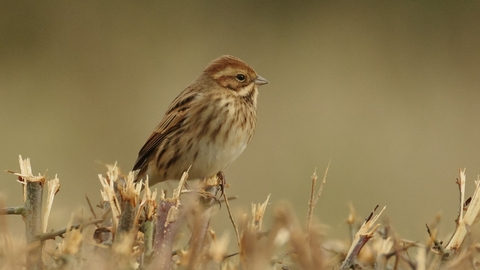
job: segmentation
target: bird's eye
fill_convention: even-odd
[[[239,82],[244,82],[246,78],[247,77],[243,74],[238,74],[237,73],[236,78]]]

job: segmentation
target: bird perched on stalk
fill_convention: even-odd
[[[190,167],[189,174],[189,179],[202,179],[211,177],[224,170],[241,154],[252,138],[256,125],[256,117],[258,86],[269,83],[266,79],[260,76],[248,65],[236,57],[226,55],[218,58],[211,62],[195,80],[173,100],[163,118],[140,150],[133,169],[139,171],[136,177],[136,182],[148,176],[151,185],[171,179],[180,179],[183,173]]]

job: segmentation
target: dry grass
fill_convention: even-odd
[[[185,188],[188,172],[185,173],[171,197],[167,198],[165,193],[150,189],[147,180],[144,185],[135,183],[133,173],[123,176],[116,166],[109,166],[105,175],[99,175],[102,201],[99,208],[91,205],[91,218],[76,224],[68,224],[63,228],[50,232],[46,230],[54,198],[59,189],[59,178],[46,181],[46,176],[33,176],[29,160],[20,158],[20,173],[13,172],[24,187],[24,205],[16,207],[6,207],[0,202],[0,269],[231,269],[440,269],[475,269],[479,267],[478,254],[480,246],[470,233],[480,210],[480,180],[476,181],[475,190],[471,198],[466,199],[465,183],[466,179],[465,170],[461,170],[457,180],[460,196],[459,212],[456,221],[457,227],[450,240],[445,244],[437,240],[436,221],[426,227],[430,238],[424,244],[403,239],[392,231],[390,224],[381,224],[377,221],[386,208],[377,211],[378,206],[359,223],[353,208],[346,220],[353,230],[351,243],[329,239],[314,218],[314,208],[326,184],[328,166],[318,190],[316,172],[312,176],[312,183],[307,221],[302,223],[295,215],[295,211],[286,203],[273,206],[272,217],[266,217],[269,197],[262,203],[251,205],[251,212],[233,216],[230,211],[227,194],[217,188],[222,180],[220,175]],[[224,235],[218,238],[209,223],[214,210],[219,204],[226,205],[235,231],[235,237]],[[22,215],[28,229],[24,240],[14,239],[9,233],[6,221],[2,216],[7,214]],[[230,241],[237,242],[238,252],[229,255],[228,248]],[[46,203],[41,202],[45,181],[48,186]],[[273,219],[271,227],[264,228],[264,218]]]

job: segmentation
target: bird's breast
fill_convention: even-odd
[[[199,137],[195,147],[198,152],[191,169],[191,175],[200,178],[210,177],[221,171],[225,170],[244,150],[251,139],[253,135],[256,123],[256,117],[255,108],[250,108],[244,104],[238,103],[231,100],[223,100],[214,105],[218,108],[211,108],[216,118],[210,119],[204,119],[198,123],[200,127],[205,128],[202,132],[203,136]]]

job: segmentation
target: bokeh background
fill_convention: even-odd
[[[139,150],[175,96],[196,77],[211,60],[223,54],[232,54],[247,62],[271,83],[260,88],[256,136],[243,154],[227,171],[228,194],[240,196],[231,207],[247,209],[252,202],[263,202],[269,193],[272,202],[289,201],[302,221],[306,217],[311,175],[316,169],[321,179],[327,164],[331,160],[327,182],[314,214],[320,221],[330,226],[326,234],[330,237],[348,238],[348,230],[345,222],[351,202],[360,216],[365,217],[376,204],[388,206],[384,215],[403,238],[422,241],[427,237],[424,224],[431,222],[437,213],[442,213],[440,237],[446,237],[454,228],[458,202],[458,192],[455,183],[459,168],[467,167],[468,195],[473,191],[473,181],[480,172],[480,3],[451,1],[320,1],[305,3],[290,1],[140,1],[123,2],[86,0],[82,1],[0,1],[0,170],[18,170],[18,155],[31,158],[35,173],[44,173],[52,179],[57,173],[63,186],[54,204],[51,228],[63,227],[74,212],[89,217],[85,194],[95,203],[100,199],[97,174],[105,172],[105,165],[116,162],[125,172],[131,168]],[[21,188],[12,175],[4,173],[0,180],[0,192],[10,206],[21,205]],[[9,217],[10,230],[21,235],[24,227],[19,217]],[[233,236],[223,207],[217,216]],[[172,184],[161,184],[157,188],[165,188]]]

